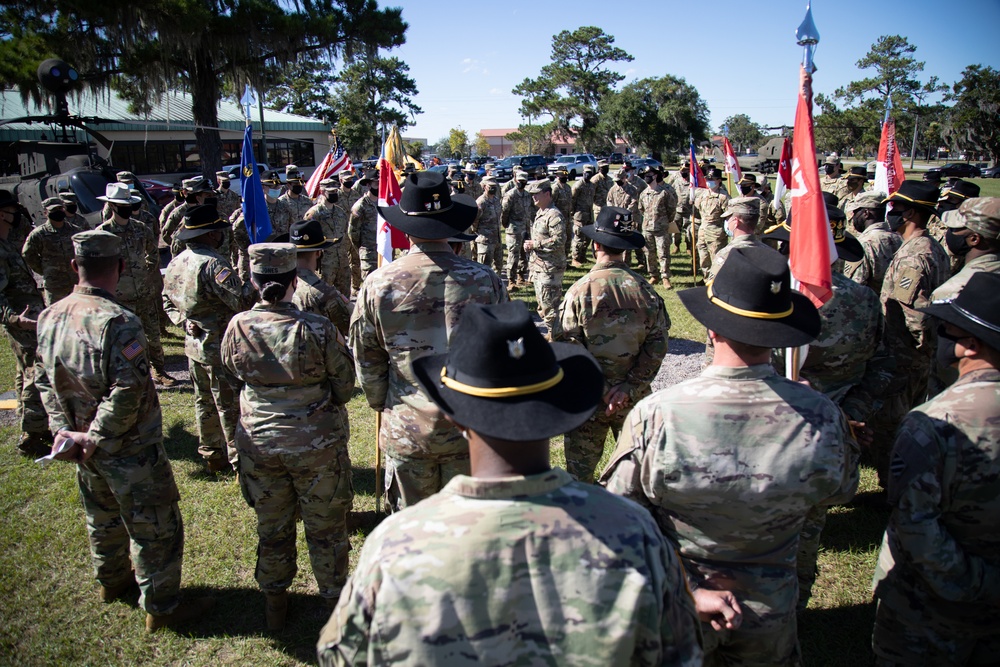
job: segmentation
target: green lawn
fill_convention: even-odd
[[[101,604],[91,570],[83,513],[71,464],[55,464],[45,469],[15,454],[16,428],[0,427],[0,518],[0,618],[0,664],[19,665],[87,664],[220,665],[295,665],[315,663],[314,644],[328,614],[316,592],[301,531],[299,538],[299,574],[293,587],[286,631],[275,635],[264,630],[263,599],[253,579],[256,543],[254,513],[246,506],[232,477],[207,478],[197,455],[191,392],[188,386],[161,392],[166,444],[180,488],[186,532],[183,590],[188,594],[212,594],[218,606],[202,623],[181,634],[165,631],[149,637],[144,631],[143,612],[133,604]],[[874,473],[865,468],[860,498],[848,507],[834,509],[827,525],[814,601],[801,618],[800,636],[808,665],[870,664],[869,644],[873,615],[868,587],[887,514],[876,491]],[[356,494],[352,537],[353,557],[379,518],[374,506],[374,416],[357,390],[349,406],[352,436],[350,444]],[[675,293],[661,288],[673,323],[672,336],[702,341],[705,332],[683,309]],[[6,345],[0,347],[0,388],[12,387],[13,359]],[[165,340],[168,364],[183,362],[182,341],[175,335]],[[691,286],[689,259],[675,258],[675,272],[689,277],[673,280],[676,287]],[[563,464],[561,439],[553,443],[554,463]],[[583,274],[583,269],[570,269],[565,276],[567,285]]]

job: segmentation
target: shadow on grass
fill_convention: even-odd
[[[822,534],[822,544],[824,548],[837,551],[877,550],[881,544],[884,531],[889,519],[888,506],[872,501],[860,505],[855,501],[841,511],[828,513],[827,522]]]
[[[387,517],[382,512],[371,510],[365,511],[353,511],[349,513],[347,521],[347,529],[349,534],[355,534],[360,531],[363,535],[368,535]]]
[[[202,463],[203,459],[197,450],[199,443],[198,436],[188,431],[180,421],[173,423],[164,434],[164,446],[169,458],[173,461],[188,461]]]
[[[875,617],[875,602],[870,603],[844,606],[827,609],[808,609],[798,617],[798,634],[803,656],[803,663],[812,666],[824,666],[839,667],[845,665],[869,665],[873,663],[874,657],[870,646]]]
[[[352,466],[352,482],[356,496],[364,495],[375,496],[375,473],[374,468],[358,466]]]
[[[669,349],[668,353],[672,355],[685,355],[704,354],[706,347],[705,341],[695,341],[682,338],[675,338],[671,337],[669,341]]]

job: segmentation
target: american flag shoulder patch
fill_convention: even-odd
[[[137,339],[131,339],[133,340],[124,346],[122,354],[128,361],[132,361],[144,351],[143,347]]]
[[[233,272],[228,268],[222,268],[217,274],[215,278],[217,283],[221,284],[225,282],[231,274]]]

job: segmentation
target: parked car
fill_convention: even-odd
[[[567,155],[558,156],[554,162],[548,166],[547,172],[551,174],[558,169],[566,169],[569,175],[570,179],[574,179],[582,175],[584,167],[588,165],[592,166],[596,173],[597,163],[597,158],[591,154],[569,154]]]
[[[498,181],[509,180],[513,175],[513,170],[514,166],[519,166],[525,171],[532,175],[539,167],[546,168],[546,163],[545,158],[540,155],[529,155],[525,156],[512,156],[503,160],[496,165],[495,175]]]
[[[981,178],[1000,178],[1000,163],[994,166],[981,171]]]
[[[662,168],[662,163],[652,158],[639,158],[632,161],[631,164],[636,170],[641,172],[644,168],[650,167],[657,169]]]
[[[981,169],[969,163],[947,163],[940,167],[936,167],[926,170],[929,172],[937,172],[946,177],[975,178],[981,177]]]
[[[172,184],[161,181],[153,180],[148,180],[142,179],[141,184],[151,198],[155,200],[158,205],[162,207],[167,203],[174,198],[172,190]]]
[[[610,164],[623,164],[625,160],[624,155],[619,152],[612,152],[608,160]]]

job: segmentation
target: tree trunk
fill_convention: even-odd
[[[218,104],[220,97],[219,79],[214,70],[210,54],[205,49],[199,49],[188,69],[191,87],[193,120],[196,126],[195,135],[200,157],[201,170],[204,175],[211,180],[216,172],[222,168],[222,144],[218,128]]]

